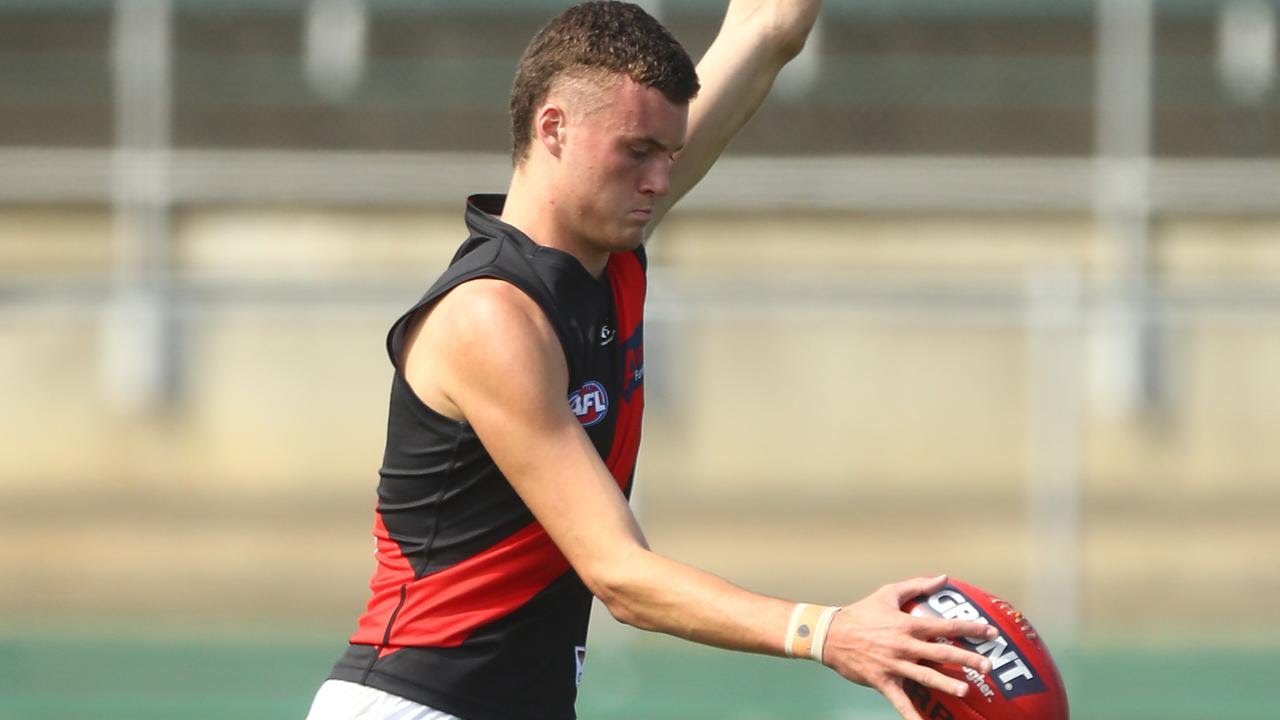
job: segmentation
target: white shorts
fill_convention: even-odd
[[[462,720],[457,717],[405,699],[377,689],[346,681],[329,679],[323,682],[314,699],[306,720]]]

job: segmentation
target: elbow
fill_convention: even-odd
[[[790,26],[779,28],[775,31],[775,35],[772,42],[779,60],[784,64],[796,58],[803,50],[807,43],[812,25],[808,25],[801,28]]]
[[[610,564],[605,568],[582,574],[583,581],[589,590],[618,622],[643,630],[654,630],[644,611],[647,593],[640,574],[634,570],[634,566],[623,562]]]
[[[635,605],[617,597],[607,600],[601,598],[602,602],[613,618],[620,623],[641,630],[653,630],[656,629],[644,621],[644,616],[638,612]]]
[[[766,11],[757,16],[762,23],[758,31],[763,43],[772,49],[775,56],[782,65],[796,57],[803,51],[815,25],[821,2],[817,0],[789,0],[772,2]]]
[[[623,574],[619,573],[602,572],[583,577],[584,582],[589,590],[618,622],[645,630],[640,615],[637,611],[630,585]]]

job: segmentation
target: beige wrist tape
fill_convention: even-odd
[[[839,607],[825,607],[801,603],[796,605],[791,616],[784,645],[786,657],[810,658],[821,663],[826,639],[833,617],[838,611]]]

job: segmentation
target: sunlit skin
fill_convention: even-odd
[[[607,83],[568,83],[554,88],[535,116],[534,139],[527,156],[514,173],[502,219],[530,236],[536,242],[574,255],[594,276],[602,273],[610,253],[631,250],[642,244],[659,200],[671,190],[670,175],[677,154],[683,146],[688,120],[688,106],[671,103],[661,92],[618,75]]]

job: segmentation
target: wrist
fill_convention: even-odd
[[[788,626],[784,643],[784,652],[788,658],[807,658],[822,663],[826,639],[833,618],[840,608],[798,603],[793,610]]]

